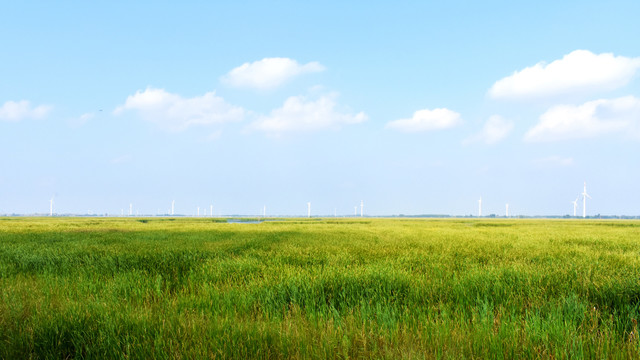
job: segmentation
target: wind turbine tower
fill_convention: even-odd
[[[132,216],[133,215],[132,208],[132,203],[130,203],[129,212],[129,216]]]
[[[53,216],[53,204],[54,200],[53,196],[50,200],[50,216]]]
[[[363,217],[363,209],[364,203],[363,205],[363,200],[361,200],[360,208],[361,210],[361,217]]]
[[[213,217],[213,205],[210,205],[210,217]]]
[[[482,215],[482,199],[481,197],[478,201],[479,206],[478,211],[478,217],[481,217]]]
[[[171,207],[171,214],[173,217],[174,213],[175,200],[172,200]]]
[[[583,218],[586,218],[586,199],[587,197],[591,199],[591,196],[587,193],[586,188],[586,182],[584,182],[584,189],[582,194],[583,196]]]
[[[509,217],[509,205],[507,202],[506,207],[506,215],[504,216]]]
[[[310,217],[311,213],[311,203],[309,202],[307,203],[308,207],[308,217]]]
[[[573,202],[573,216],[576,217],[577,215],[577,204],[579,199],[579,195],[575,200],[576,201],[571,201],[572,204]]]
[[[266,217],[266,205],[264,205],[263,208],[263,218]]]

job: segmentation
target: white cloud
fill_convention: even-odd
[[[314,131],[326,129],[337,129],[344,125],[361,123],[368,119],[367,115],[362,112],[354,115],[336,110],[335,95],[325,95],[315,100],[309,100],[303,96],[294,96],[287,98],[282,107],[271,111],[270,116],[261,116],[256,121],[249,125],[249,130],[259,130],[274,135],[278,135],[287,132],[295,132]]]
[[[408,119],[402,119],[391,121],[386,124],[386,128],[406,132],[419,132],[445,129],[457,126],[462,123],[462,121],[459,113],[445,108],[438,108],[433,110],[425,109],[416,111],[413,115],[413,117]]]
[[[18,121],[29,118],[36,119],[43,118],[51,111],[52,106],[42,105],[36,107],[32,107],[29,101],[23,100],[18,102],[12,101],[7,101],[0,108],[0,120],[13,121]]]
[[[184,98],[177,94],[173,94],[161,89],[148,88],[144,91],[139,91],[128,97],[124,105],[117,107],[114,112],[116,115],[128,110],[134,110],[144,119],[157,124],[164,129],[172,131],[179,131],[195,125],[208,125],[241,120],[245,112],[242,108],[226,103],[223,98],[216,96],[214,92],[208,92],[203,95],[190,98]]]
[[[535,159],[533,162],[538,165],[544,167],[566,167],[570,166],[574,164],[573,158],[568,157],[562,157],[557,155],[553,155],[548,157]]]
[[[514,126],[513,122],[498,115],[493,115],[488,119],[480,133],[474,135],[466,139],[463,143],[468,144],[468,143],[481,142],[487,144],[494,144],[505,138],[512,130]]]
[[[525,134],[525,140],[533,142],[550,141],[594,137],[608,133],[617,132],[623,132],[627,135],[638,136],[640,128],[640,99],[630,96],[613,99],[603,99],[587,102],[581,105],[561,105],[553,107],[540,116],[540,122]]]
[[[489,89],[489,95],[494,98],[516,99],[521,98],[538,98],[576,93],[586,93],[596,91],[606,91],[615,89],[625,85],[630,81],[640,66],[640,58],[630,58],[622,56],[615,56],[611,53],[595,54],[586,50],[576,50],[549,64],[541,62],[531,67],[528,67],[498,81]]]
[[[96,116],[95,115],[94,113],[85,113],[80,116],[76,118],[70,119],[68,122],[69,125],[73,127],[79,127],[83,125]]]
[[[316,72],[320,72],[325,69],[319,62],[310,62],[304,65],[298,64],[295,60],[287,58],[265,58],[251,63],[245,63],[240,66],[233,69],[226,75],[222,77],[222,81],[232,86],[237,87],[264,89],[269,89],[277,87],[293,77],[306,73]]]

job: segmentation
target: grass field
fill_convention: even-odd
[[[640,317],[640,221],[412,219],[294,219],[252,224],[235,224],[203,219],[160,219],[0,218],[0,359],[47,358],[533,358],[640,358],[637,321]]]

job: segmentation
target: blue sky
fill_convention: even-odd
[[[363,199],[367,215],[418,214],[476,215],[480,196],[483,200],[483,214],[504,215],[507,202],[512,215],[569,215],[585,181],[592,199],[587,201],[587,215],[640,214],[640,46],[639,1],[542,1],[526,3],[501,1],[399,2],[226,2],[31,2],[3,2],[0,18],[0,152],[0,213],[49,213],[49,198],[54,197],[55,213],[127,213],[130,203],[139,214],[166,213],[175,199],[176,213],[191,214],[214,207],[214,214],[261,214],[265,205],[267,215],[304,215],[310,201],[313,215],[352,214]]]

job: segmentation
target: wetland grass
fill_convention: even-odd
[[[640,358],[637,322],[640,315],[640,221],[412,219],[297,219],[238,225],[209,219],[135,219],[13,218],[0,221],[0,358],[487,358]]]

